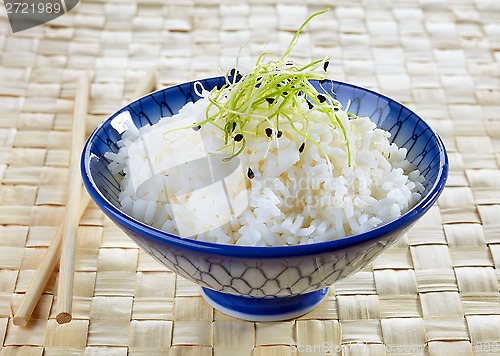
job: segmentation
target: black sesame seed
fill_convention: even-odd
[[[338,107],[334,107],[334,111],[339,111],[339,108]]]
[[[236,142],[240,142],[243,138],[243,135],[241,134],[237,134],[234,138],[234,139]]]
[[[317,97],[320,103],[322,103],[326,101],[326,97],[324,95],[320,94],[319,93]]]
[[[288,95],[288,92],[284,91],[282,94],[285,96]]]
[[[247,173],[247,175],[249,179],[253,179],[255,176],[255,175],[252,169],[249,166]]]
[[[314,106],[308,99],[307,102],[309,109],[312,109]]]
[[[277,138],[280,138],[282,136],[283,132],[280,130],[278,130],[277,134]]]
[[[324,62],[323,68],[325,72],[326,72],[329,65],[329,61],[325,61],[327,62]]]
[[[272,128],[267,128],[266,127],[265,132],[267,136],[267,137],[271,137],[272,136],[272,132],[273,132]]]
[[[237,125],[236,122],[233,122],[232,125],[232,132],[234,132],[234,129],[235,131]]]
[[[237,74],[238,72],[236,68],[232,68],[229,73],[230,76],[233,76]]]
[[[194,131],[199,131],[201,129],[201,125],[197,125],[192,127]]]
[[[305,147],[305,141],[304,141],[299,148],[299,153],[302,153],[304,151]]]
[[[243,76],[241,74],[237,73],[235,80],[236,78],[236,82],[239,82],[242,78]]]
[[[266,100],[269,104],[273,104],[275,100],[274,98],[266,98]]]

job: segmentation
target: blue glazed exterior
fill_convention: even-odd
[[[319,305],[328,293],[328,288],[295,296],[290,296],[278,298],[258,298],[256,303],[256,298],[241,296],[219,292],[205,288],[201,288],[202,295],[210,305],[224,313],[229,314],[234,317],[254,321],[273,321],[290,319],[306,313]]]
[[[81,163],[83,181],[91,197],[107,216],[154,258],[182,276],[206,288],[234,295],[262,298],[295,296],[324,289],[339,280],[363,268],[407,231],[436,201],[445,186],[448,170],[448,162],[444,145],[435,132],[417,115],[399,103],[381,94],[346,83],[328,82],[319,88],[319,83],[314,84],[320,89],[335,93],[335,97],[345,106],[350,99],[350,111],[361,116],[368,116],[380,127],[391,132],[393,142],[408,149],[408,159],[416,165],[426,179],[424,196],[416,206],[397,220],[368,232],[339,240],[301,246],[253,247],[216,244],[179,237],[151,227],[134,219],[120,211],[118,202],[119,184],[106,168],[108,163],[103,154],[108,151],[117,151],[117,142],[121,137],[111,124],[114,118],[124,111],[128,111],[137,127],[156,123],[160,118],[175,114],[185,103],[199,99],[194,90],[194,81],[157,91],[137,100],[123,108],[100,125],[92,134],[84,147]],[[223,85],[225,78],[217,77],[198,81],[207,89]]]

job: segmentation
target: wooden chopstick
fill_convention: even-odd
[[[70,171],[68,183],[68,197],[69,195],[69,189],[74,189],[72,205],[76,203],[76,207],[72,207],[66,206],[66,214],[65,219],[57,231],[55,236],[51,242],[47,251],[29,286],[19,307],[13,318],[13,324],[16,326],[25,326],[29,320],[48,281],[52,273],[60,258],[61,244],[66,228],[68,220],[68,213],[72,208],[73,222],[78,224],[91,198],[85,193],[81,186],[79,175],[79,156],[85,136],[85,128],[89,91],[90,85],[88,77],[85,73],[79,81],[78,85],[75,103],[72,142],[70,160]],[[82,137],[75,140],[76,135]]]
[[[61,250],[60,269],[56,313],[56,321],[61,324],[71,321],[75,259],[76,247],[76,239],[79,223],[78,210],[81,188],[80,168],[79,164],[81,151],[83,147],[86,134],[86,119],[88,107],[90,84],[89,78],[87,73],[83,73],[79,79],[76,94],[74,113],[73,119],[70,164],[68,175],[67,196],[65,215],[65,220],[62,239]]]
[[[28,288],[22,301],[13,318],[13,324],[16,326],[26,326],[49,279],[60,258],[61,244],[65,228],[65,220],[59,228],[48,249]],[[156,68],[152,68],[146,74],[145,78],[132,94],[132,100],[143,96],[154,90],[156,83]],[[84,189],[80,188],[81,193],[77,216],[77,220],[80,220],[90,201],[89,195],[85,193]],[[75,97],[83,99],[83,91],[87,91],[87,102],[88,100],[88,89],[79,85],[79,91]],[[74,118],[76,119],[78,115],[86,115],[86,110],[79,108],[77,113],[77,106],[75,102],[75,113]],[[71,320],[71,313],[68,320]],[[68,319],[62,319],[63,322]],[[85,121],[85,117],[81,120]],[[72,146],[72,152],[74,151]]]
[[[13,324],[16,326],[26,326],[52,273],[59,261],[60,257],[60,247],[64,229],[64,221],[59,227],[54,238],[51,242],[47,251],[30,284],[18,309],[13,318]],[[90,201],[89,195],[81,187],[81,197],[77,215],[79,221],[84,213]]]
[[[58,291],[58,297],[56,321],[60,324],[66,323],[71,321],[74,271],[76,243],[76,237],[78,225],[78,221],[74,213],[74,206],[77,204],[76,195],[72,194],[74,187],[68,186],[68,200],[66,214],[65,232],[63,236]],[[75,113],[74,120],[85,122],[85,118],[87,111],[89,84],[88,77],[82,77],[80,82],[75,105]],[[152,68],[147,73],[145,79],[136,89],[133,94],[133,98],[138,98],[150,92],[155,85],[156,79],[156,69]],[[76,146],[75,141],[80,139],[78,128],[75,129],[75,125],[79,123],[74,122],[73,129],[72,152],[75,144],[77,155],[75,159],[76,167],[76,175],[79,175],[79,153],[83,144],[83,139],[80,146]],[[73,161],[72,157],[69,176],[72,177]],[[81,180],[75,178],[78,182]],[[85,128],[81,131],[85,132]]]

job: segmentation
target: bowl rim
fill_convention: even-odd
[[[449,164],[445,146],[438,134],[421,117],[408,107],[385,95],[364,87],[341,81],[333,80],[334,83],[365,91],[376,95],[407,109],[425,124],[435,138],[438,146],[440,167],[434,184],[427,195],[408,211],[397,219],[363,233],[349,236],[341,239],[302,245],[282,246],[242,246],[201,241],[172,234],[146,224],[126,214],[109,202],[96,187],[90,174],[91,144],[97,133],[102,127],[123,111],[125,107],[151,95],[183,85],[205,80],[214,80],[223,78],[219,76],[185,82],[160,89],[136,99],[121,108],[102,122],[98,126],[87,139],[82,152],[80,164],[82,178],[86,189],[94,202],[111,220],[139,236],[145,236],[159,243],[166,243],[172,247],[187,249],[198,253],[238,258],[253,258],[262,259],[296,257],[310,255],[318,255],[365,243],[391,233],[411,226],[430,209],[437,200],[444,188],[448,175]]]

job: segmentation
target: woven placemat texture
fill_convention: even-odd
[[[186,355],[324,355],[395,355],[500,354],[500,2],[492,0],[304,1],[188,1],[88,0],[49,24],[12,34],[4,7],[0,8],[0,346],[0,355]],[[255,323],[236,320],[213,310],[201,297],[198,287],[153,261],[91,204],[81,221],[78,239],[74,299],[74,320],[62,326],[54,320],[58,273],[54,273],[27,328],[13,326],[12,317],[63,217],[76,79],[84,69],[93,75],[87,129],[88,133],[125,101],[152,67],[157,67],[157,88],[201,77],[214,76],[236,64],[249,66],[264,49],[282,53],[299,24],[310,14],[328,6],[332,9],[307,26],[292,56],[298,61],[331,56],[331,77],[375,89],[410,106],[436,129],[444,141],[450,157],[450,177],[440,200],[408,234],[364,270],[332,286],[326,300],[315,310],[296,320],[272,323]]]

